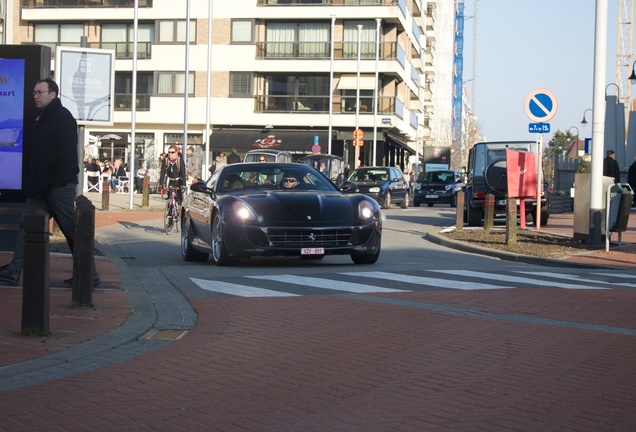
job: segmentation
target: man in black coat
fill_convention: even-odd
[[[39,209],[45,211],[55,219],[65,237],[70,250],[74,251],[75,225],[75,212],[74,205],[79,169],[77,150],[78,141],[77,124],[71,113],[63,107],[59,98],[59,87],[51,78],[38,80],[34,87],[33,96],[38,113],[30,141],[25,143],[24,154],[26,167],[23,187],[26,195],[23,214]],[[24,263],[24,231],[21,223],[12,261],[7,265],[0,267],[0,281],[17,286]],[[100,280],[95,266],[93,263],[93,284],[98,285]],[[72,285],[72,279],[67,279],[66,283]]]
[[[603,162],[603,176],[612,177],[615,183],[620,183],[620,169],[618,163],[615,159],[615,152],[612,150],[607,150],[606,155],[607,155]]]
[[[636,190],[636,157],[635,157],[633,162],[630,166],[628,170],[628,182],[632,190]],[[636,194],[634,194],[633,199],[632,207],[636,207]]]

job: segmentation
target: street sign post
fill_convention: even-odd
[[[540,230],[541,204],[541,191],[543,190],[542,161],[543,132],[542,130],[546,125],[549,133],[549,126],[548,122],[555,116],[558,107],[558,103],[554,94],[549,90],[540,88],[534,90],[527,95],[524,105],[525,111],[530,120],[537,123],[529,125],[529,132],[537,134],[536,145],[537,143],[537,184],[536,209],[536,214],[534,218],[536,230]],[[535,126],[538,132],[531,131]]]

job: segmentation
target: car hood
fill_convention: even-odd
[[[353,223],[357,211],[354,207],[361,200],[353,195],[345,195],[334,192],[291,192],[269,191],[264,193],[240,195],[236,197],[247,203],[254,211],[259,219],[265,224],[278,223],[299,223],[299,224],[328,222],[332,223],[336,222],[348,225]]]

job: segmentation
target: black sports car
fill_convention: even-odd
[[[353,183],[344,183],[339,189],[322,174],[310,166],[292,163],[242,163],[228,165],[213,174],[207,181],[193,184],[182,206],[181,252],[185,261],[206,261],[210,254],[217,265],[234,265],[241,259],[256,256],[296,256],[306,259],[320,259],[327,255],[349,254],[355,264],[371,264],[376,262],[380,254],[382,226],[379,205],[372,199],[354,192],[356,188]]]

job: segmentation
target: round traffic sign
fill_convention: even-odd
[[[363,130],[358,128],[359,129],[354,130],[353,133],[353,138],[357,140],[361,140],[364,136],[364,134]]]
[[[313,144],[311,149],[314,154],[317,154],[321,152],[321,146],[318,144]]]
[[[550,91],[546,89],[536,89],[529,93],[524,104],[526,115],[533,121],[541,123],[547,122],[553,118],[556,113],[558,106],[557,100],[554,94]]]

